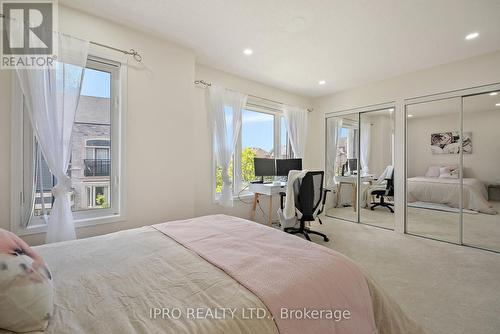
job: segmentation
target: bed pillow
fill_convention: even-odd
[[[458,168],[456,168],[451,166],[447,166],[445,167],[441,167],[440,169],[440,173],[439,178],[446,179],[444,178],[451,179],[458,179],[459,177],[459,175]]]
[[[437,178],[440,177],[440,167],[438,166],[429,166],[425,175],[425,177],[433,177]]]
[[[48,269],[45,265],[36,268],[32,265],[33,261],[29,256],[0,253],[0,329],[21,333],[36,331],[45,331],[53,311],[53,288],[51,275]]]

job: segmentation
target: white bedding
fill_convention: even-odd
[[[74,241],[44,245],[36,248],[52,269],[55,291],[55,312],[46,331],[51,334],[85,334],[116,333],[121,334],[146,333],[246,333],[279,334],[273,319],[247,319],[239,312],[235,312],[234,318],[212,319],[190,312],[195,308],[206,312],[225,308],[246,309],[267,309],[260,299],[223,272],[176,242],[151,227],[136,228],[102,236]],[[166,308],[174,315],[154,316],[155,308]],[[177,310],[182,310],[182,317],[176,320]]]
[[[455,208],[460,208],[460,179],[449,179],[425,177],[413,177],[408,179],[407,199],[409,204],[417,201],[443,204]],[[498,214],[489,204],[487,198],[487,190],[484,184],[479,180],[472,178],[463,178],[463,208],[487,214]]]
[[[266,306],[257,296],[224,272],[164,234],[151,227],[144,227],[80,240],[37,246],[36,250],[43,256],[52,271],[55,291],[54,314],[45,333],[52,334],[117,333],[121,334],[150,333],[170,333],[174,334],[191,333],[240,333],[279,334],[272,317],[257,318],[242,314],[241,310],[259,309],[270,315]],[[366,277],[372,302],[375,321],[379,334],[423,334],[422,329],[402,312],[398,305],[381,290],[372,279]],[[239,310],[234,317],[195,319],[188,317],[187,308],[198,308],[205,310],[229,308]],[[182,315],[179,319],[157,317],[151,318],[151,308],[165,308],[182,310]],[[221,243],[221,247],[234,247],[226,244]]]

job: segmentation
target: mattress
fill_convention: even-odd
[[[257,295],[227,273],[198,254],[154,227],[148,226],[91,238],[40,246],[35,248],[45,259],[53,273],[55,293],[55,310],[46,332],[51,333],[217,333],[254,333],[267,334],[280,332],[273,317],[252,317],[237,311],[229,316],[222,314],[223,310],[258,310],[267,316],[271,313],[268,307]],[[420,327],[402,312],[398,305],[387,296],[372,279],[365,275],[374,319],[379,334],[423,334]],[[211,216],[198,219],[227,220],[229,216]],[[294,274],[284,271],[276,280]],[[289,285],[289,293],[293,293],[298,287]],[[220,243],[221,248],[238,246]],[[338,281],[333,283],[341,286],[350,283]],[[301,238],[293,237],[299,243],[306,243]],[[252,222],[256,227],[271,229]],[[201,240],[214,237],[206,234]],[[335,330],[331,333],[342,333]]]
[[[461,186],[460,179],[448,179],[424,177],[413,177],[407,179],[407,199],[408,203],[419,202],[417,201],[442,204],[455,208],[460,208],[460,200],[461,202],[460,192]],[[487,190],[484,184],[479,180],[472,178],[463,178],[463,208],[487,214],[498,214],[489,204],[487,198]]]

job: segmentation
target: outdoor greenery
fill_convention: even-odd
[[[255,179],[254,162],[254,158],[256,157],[256,153],[253,149],[249,148],[245,148],[242,152],[241,163],[242,176],[242,180],[245,182],[249,182]]]
[[[109,204],[106,199],[106,197],[102,194],[97,194],[96,197],[96,203],[99,208],[109,208]]]
[[[242,181],[246,183],[251,181],[255,179],[254,163],[254,159],[256,156],[256,152],[251,148],[246,148],[242,150],[241,159],[241,173]],[[222,169],[218,166],[216,170],[216,192],[220,193],[222,189]],[[233,170],[233,163],[231,162],[229,169],[229,176],[232,180]]]

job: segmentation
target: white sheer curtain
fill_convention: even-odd
[[[326,120],[327,124],[326,127],[327,131],[326,158],[326,184],[330,185],[334,184],[335,169],[337,161],[337,156],[338,144],[341,130],[342,126],[342,118],[331,117]]]
[[[208,90],[208,106],[210,114],[210,122],[212,123],[215,143],[214,151],[217,161],[217,165],[221,167],[222,171],[222,189],[220,197],[218,199],[219,204],[226,207],[233,207],[233,202],[232,181],[228,172],[235,149],[242,123],[242,109],[245,107],[248,96],[244,94],[228,90],[222,87],[212,85]]]
[[[364,175],[369,174],[369,164],[370,154],[371,132],[371,123],[367,121],[361,121],[360,142],[360,160],[361,174]]]
[[[26,107],[36,137],[51,172],[57,180],[56,186],[51,190],[55,198],[48,221],[47,243],[76,239],[70,199],[71,181],[67,174],[71,150],[71,140],[73,125],[77,108],[88,50],[88,42],[62,34],[54,33],[54,37],[58,42],[58,57],[53,66],[49,68],[26,69],[16,68]]]
[[[347,131],[346,150],[347,158],[350,159],[354,159],[355,157],[355,132],[353,127],[350,126],[346,128],[349,130]]]
[[[305,109],[296,107],[286,106],[284,110],[284,115],[286,120],[287,130],[289,135],[290,141],[295,158],[303,158],[305,154],[306,145],[307,137],[307,129],[308,113]]]

